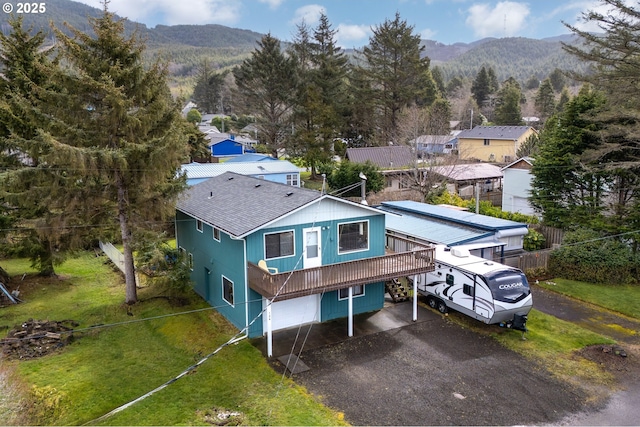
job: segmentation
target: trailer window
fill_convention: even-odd
[[[470,296],[474,296],[474,291],[473,286],[466,284],[464,284],[463,287],[463,293]]]
[[[453,285],[454,283],[454,276],[450,274],[447,274],[446,277],[446,284],[449,285]]]
[[[493,295],[494,299],[501,302],[514,303],[523,299],[530,294],[530,287],[524,274],[517,270],[511,270],[507,271],[501,271],[491,276],[487,277],[488,283]]]

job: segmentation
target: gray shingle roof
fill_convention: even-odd
[[[416,158],[410,147],[406,146],[386,146],[384,147],[374,147],[352,148],[347,148],[346,156],[351,162],[358,163],[366,163],[367,160],[374,164],[380,168],[399,168],[409,166],[415,164]]]
[[[191,187],[183,193],[177,204],[177,209],[208,224],[212,225],[235,237],[241,237],[261,227],[322,197],[322,193],[312,190],[285,185],[229,172],[223,174]]]
[[[466,138],[481,139],[500,139],[515,140],[519,138],[530,129],[530,126],[476,126],[475,128],[463,131],[456,136],[460,139]]]

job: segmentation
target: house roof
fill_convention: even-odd
[[[178,210],[218,228],[234,237],[242,237],[259,228],[306,205],[323,197],[321,192],[272,182],[230,172],[226,172],[222,174],[187,189],[179,199],[177,206]]]
[[[534,165],[533,164],[534,159],[531,157],[522,157],[512,162],[505,166],[500,170],[504,171],[506,169],[510,168],[517,164],[521,162],[525,162],[526,163],[530,166]]]
[[[417,215],[427,218],[436,219],[457,224],[462,226],[473,227],[482,230],[494,232],[502,230],[506,230],[522,228],[527,228],[526,224],[465,211],[456,210],[445,207],[412,201],[396,201],[394,202],[383,202],[382,206],[386,208]]]
[[[225,163],[259,162],[266,161],[278,161],[278,159],[267,155],[256,153],[245,153],[245,154],[229,159]]]
[[[208,140],[207,145],[210,147],[225,141],[231,141],[246,145],[249,144],[254,144],[258,142],[253,139],[241,136],[233,135],[226,133],[210,133],[205,135],[205,139]]]
[[[473,164],[462,164],[446,166],[435,166],[430,169],[438,174],[450,179],[457,181],[468,181],[503,178],[503,173],[500,167],[487,163],[475,163]]]
[[[451,135],[421,135],[414,139],[409,141],[412,145],[419,144],[436,144],[443,145],[456,139]]]
[[[177,203],[178,210],[215,227],[236,238],[242,238],[255,231],[266,226],[303,208],[326,199],[350,205],[370,213],[381,214],[378,209],[373,208],[313,190],[291,186],[229,172],[190,187],[182,194]]]
[[[351,162],[358,163],[365,163],[369,161],[380,168],[398,168],[412,165],[416,162],[416,157],[409,146],[386,146],[384,147],[373,147],[351,148],[347,148],[346,156]]]
[[[493,139],[514,140],[518,139],[532,127],[528,126],[477,126],[472,129],[464,130],[458,134],[458,139]]]
[[[194,179],[209,178],[217,176],[227,172],[233,172],[244,175],[260,175],[288,173],[299,173],[300,169],[288,161],[282,160],[274,161],[235,162],[213,163],[191,163],[182,165],[181,169],[186,175],[188,179]]]

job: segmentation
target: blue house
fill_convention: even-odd
[[[246,153],[253,153],[256,151],[253,147],[257,142],[257,141],[242,137],[237,137],[233,134],[217,133],[211,133],[206,135],[205,139],[209,140],[206,145],[210,148],[211,156],[218,158],[233,157],[242,155]]]
[[[312,190],[289,186],[228,172],[188,188],[176,207],[176,235],[179,249],[186,254],[195,291],[249,337],[267,336],[267,354],[272,355],[272,335],[275,331],[310,323],[349,317],[349,337],[353,334],[353,318],[355,314],[376,311],[383,307],[386,281],[432,269],[433,249],[421,247],[394,253],[386,252],[385,213],[377,209]]]

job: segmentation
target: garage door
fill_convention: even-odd
[[[319,308],[320,295],[313,295],[283,301],[275,302],[272,306],[272,331],[298,326],[304,324],[320,321]],[[266,316],[263,316],[263,330],[266,334],[267,329]],[[266,300],[263,300],[263,307],[266,306]]]

